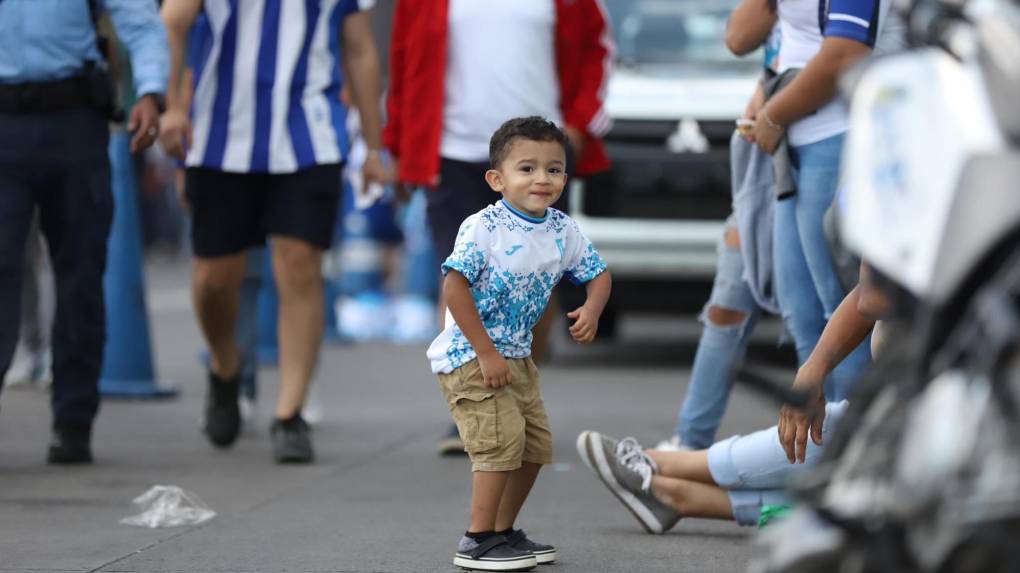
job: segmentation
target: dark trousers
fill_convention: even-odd
[[[35,209],[39,211],[41,229],[48,243],[56,285],[56,311],[52,337],[53,363],[52,409],[55,423],[91,424],[99,405],[98,383],[105,339],[105,315],[103,287],[107,242],[113,211],[108,145],[109,135],[107,122],[95,111],[80,109],[59,112],[28,114],[0,114],[0,381],[9,366],[18,337],[22,274],[26,240]]]

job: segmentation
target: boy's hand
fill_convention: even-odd
[[[479,354],[478,358],[485,386],[489,388],[497,389],[510,384],[512,381],[512,375],[508,364],[504,358],[495,350],[483,354]]]
[[[597,332],[599,316],[599,314],[584,306],[582,306],[567,314],[567,317],[576,320],[569,328],[570,334],[577,343],[582,344],[586,344],[593,341]]]

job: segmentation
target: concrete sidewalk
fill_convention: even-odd
[[[79,468],[47,467],[43,461],[50,420],[47,396],[35,391],[5,390],[0,418],[0,571],[155,572],[198,571],[452,572],[455,543],[466,526],[470,474],[466,460],[437,458],[432,447],[450,419],[424,357],[424,347],[377,345],[327,347],[316,382],[327,417],[314,433],[319,463],[305,467],[283,467],[272,464],[267,433],[277,381],[275,370],[262,370],[259,422],[230,452],[215,451],[199,432],[205,381],[196,357],[202,341],[186,301],[186,273],[180,268],[150,275],[150,302],[159,301],[150,317],[159,375],[180,385],[181,397],[169,402],[104,402],[94,434],[94,466]],[[557,463],[544,471],[518,523],[537,539],[558,545],[560,562],[540,570],[560,572],[641,571],[742,571],[754,550],[749,541],[753,531],[727,523],[685,519],[667,536],[649,536],[581,463],[573,449],[577,432],[592,427],[610,435],[635,435],[650,442],[669,433],[687,379],[687,362],[677,362],[667,339],[651,344],[573,348],[560,341],[558,359],[541,370],[556,443]],[[135,512],[129,501],[155,484],[179,485],[200,495],[219,515],[202,526],[154,530],[120,525],[117,520]],[[774,424],[777,408],[737,388],[721,436]],[[650,359],[626,359],[635,353],[656,354]]]

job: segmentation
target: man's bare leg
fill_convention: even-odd
[[[236,345],[235,332],[240,296],[240,290],[244,277],[246,266],[246,254],[242,252],[237,254],[219,257],[195,257],[193,261],[192,284],[193,303],[197,319],[210,350],[210,368],[219,379],[228,380],[234,377],[240,366],[240,354]]]
[[[323,303],[323,288],[321,270],[322,250],[308,242],[288,237],[274,236],[272,240],[273,269],[280,300],[278,326],[281,383],[275,415],[279,419],[288,419],[300,411],[303,406],[308,385],[315,366],[324,328]]]

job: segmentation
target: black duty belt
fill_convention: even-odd
[[[0,113],[15,114],[54,112],[95,106],[87,76],[76,76],[66,79],[43,82],[34,82],[18,84],[0,84]]]

